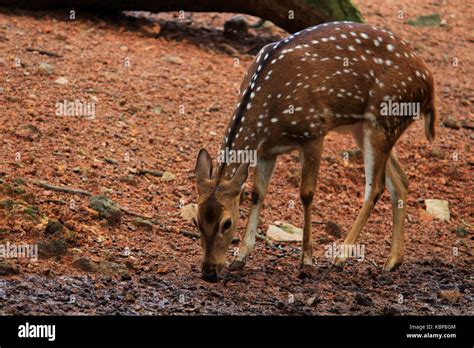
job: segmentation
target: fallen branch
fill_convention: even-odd
[[[36,179],[33,183],[37,186],[53,191],[69,193],[86,195],[87,196],[92,196],[92,193],[81,189],[72,188],[61,186],[57,186],[44,182],[37,180]],[[119,205],[120,210],[126,214],[145,219],[147,219],[153,222],[153,218],[133,211]],[[61,201],[57,201],[49,200],[54,203],[58,203]]]
[[[350,0],[276,0],[272,1],[264,0],[245,1],[199,0],[152,0],[133,1],[121,0],[108,1],[90,0],[65,0],[61,1],[53,0],[32,1],[28,0],[0,0],[0,5],[21,8],[40,10],[45,10],[61,8],[73,8],[77,10],[87,10],[91,12],[106,12],[129,11],[172,12],[176,11],[197,12],[218,12],[241,13],[263,18],[292,33],[323,22],[347,20],[352,21],[363,22],[360,13]],[[287,15],[291,9],[296,16],[292,17]]]
[[[36,179],[33,183],[37,186],[50,190],[55,191],[69,193],[86,195],[87,196],[93,196],[90,192],[79,189],[66,187],[62,186],[55,186],[48,183],[37,180]]]
[[[57,53],[40,49],[29,47],[28,48],[27,46],[26,51],[31,52],[36,52],[40,54],[49,56],[54,57],[56,57],[60,58],[62,56],[58,54]]]

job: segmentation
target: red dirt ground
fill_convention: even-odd
[[[12,206],[0,205],[0,243],[36,243],[47,239],[45,228],[47,219],[59,220],[65,227],[68,251],[65,256],[34,260],[6,260],[1,268],[10,265],[18,274],[0,275],[0,314],[225,314],[408,315],[472,314],[472,225],[473,221],[472,156],[474,96],[471,78],[474,74],[472,10],[467,1],[420,1],[374,2],[359,0],[357,4],[368,23],[388,28],[411,43],[432,70],[436,81],[440,119],[436,142],[428,144],[419,121],[403,135],[397,146],[398,158],[410,178],[405,262],[398,271],[386,275],[380,270],[390,248],[391,210],[387,192],[377,205],[358,242],[365,245],[366,260],[350,262],[342,273],[332,272],[323,247],[344,240],[325,233],[323,224],[314,223],[316,277],[304,280],[297,279],[300,244],[266,245],[260,240],[244,271],[236,274],[224,272],[222,281],[212,285],[201,280],[199,242],[182,234],[181,230],[197,231],[180,217],[179,206],[196,201],[193,173],[195,159],[200,147],[216,153],[236,99],[236,91],[253,54],[265,43],[281,38],[286,34],[273,26],[253,30],[245,37],[223,38],[222,25],[231,14],[194,14],[192,20],[180,22],[170,14],[153,15],[154,23],[133,19],[99,17],[78,12],[74,21],[61,12],[0,11],[0,103],[3,111],[0,115],[0,202],[11,200]],[[313,210],[313,221],[334,221],[347,233],[362,203],[364,184],[363,161],[357,156],[344,166],[342,153],[355,147],[349,137],[331,133],[327,138]],[[277,219],[302,227],[302,211],[298,196],[299,169],[297,153],[280,157],[259,225],[262,233]],[[87,196],[45,189],[35,185],[35,179],[105,195],[130,210],[153,218],[153,227],[137,225],[136,216],[124,214],[120,226],[110,227],[90,209]],[[55,115],[55,103],[73,99],[96,102],[96,119]],[[425,214],[424,200],[430,198],[448,200],[452,219],[444,223]],[[439,13],[444,25],[433,27],[411,27],[404,21],[430,13]],[[106,265],[94,273],[78,269],[72,262],[80,257]],[[168,182],[149,174],[137,175],[141,168],[172,172],[176,179]],[[53,65],[52,75],[40,74],[38,67],[43,62]],[[442,126],[448,118],[462,122],[460,130]],[[240,233],[243,229],[249,205],[248,199],[243,203]],[[60,58],[26,50],[35,48],[57,53]],[[467,237],[454,232],[459,225],[467,229]],[[70,82],[62,86],[54,81],[63,76]],[[404,19],[398,19],[399,10],[404,10]]]

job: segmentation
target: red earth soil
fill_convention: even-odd
[[[385,191],[358,240],[365,246],[365,259],[361,262],[351,260],[343,272],[332,272],[324,250],[329,244],[342,242],[362,204],[364,184],[363,161],[356,151],[345,164],[343,154],[356,148],[350,136],[331,134],[327,137],[313,209],[316,273],[312,279],[297,279],[301,245],[291,243],[267,245],[260,239],[244,270],[235,274],[224,271],[221,281],[212,285],[201,280],[199,241],[184,235],[182,231],[198,232],[180,217],[180,205],[196,202],[193,168],[198,150],[203,147],[216,154],[236,100],[238,88],[247,66],[262,45],[286,36],[285,32],[271,25],[232,37],[223,37],[222,25],[233,14],[198,14],[181,21],[174,14],[142,15],[149,20],[78,13],[73,21],[66,12],[33,12],[2,9],[0,13],[0,135],[0,244],[49,242],[47,220],[58,220],[63,226],[60,247],[67,248],[65,254],[41,259],[0,259],[0,314],[214,314],[411,315],[472,314],[472,222],[473,111],[474,97],[472,85],[474,32],[471,8],[466,1],[357,1],[367,23],[390,29],[409,42],[430,67],[436,80],[440,119],[437,138],[432,145],[425,138],[419,121],[398,140],[397,155],[410,180],[406,229],[406,258],[399,270],[385,275],[380,269],[389,252],[391,237],[391,204]],[[299,173],[298,154],[281,156],[266,199],[259,229],[264,235],[268,225],[279,219],[302,227],[302,209],[298,193]],[[123,212],[121,224],[111,226],[90,208],[87,195],[66,193],[38,186],[38,180],[107,196],[122,207],[145,217]],[[75,99],[96,104],[95,118],[56,115],[56,103]],[[439,221],[425,213],[424,199],[448,200],[451,216],[450,222]],[[412,27],[405,20],[437,12],[442,19],[441,26]],[[343,233],[339,238],[325,232],[324,222],[337,222]],[[142,168],[173,173],[174,181],[139,172]],[[244,200],[239,232],[243,231],[250,201]],[[237,245],[229,249],[229,261]],[[61,76],[69,82],[61,85]]]

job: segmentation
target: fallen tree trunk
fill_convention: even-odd
[[[362,22],[360,13],[350,0],[255,0],[251,1],[233,0],[143,0],[132,1],[126,0],[44,0],[40,1],[22,0],[0,0],[0,6],[5,6],[29,9],[47,10],[52,9],[60,9],[77,10],[82,9],[90,11],[110,12],[115,11],[146,11],[155,12],[178,11],[203,12],[227,12],[248,14],[271,21],[278,26],[292,33],[314,25],[330,21],[339,21],[344,20]]]

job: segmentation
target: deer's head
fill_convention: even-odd
[[[198,193],[198,202],[197,213],[195,222],[200,232],[200,240],[204,255],[202,266],[202,275],[204,280],[213,282],[217,281],[219,271],[224,267],[226,252],[231,243],[238,225],[239,215],[239,200],[241,191],[248,175],[248,163],[244,163],[240,165],[233,176],[229,181],[222,178],[212,177],[212,161],[210,155],[206,150],[202,149],[198,155],[195,170],[196,181]]]

